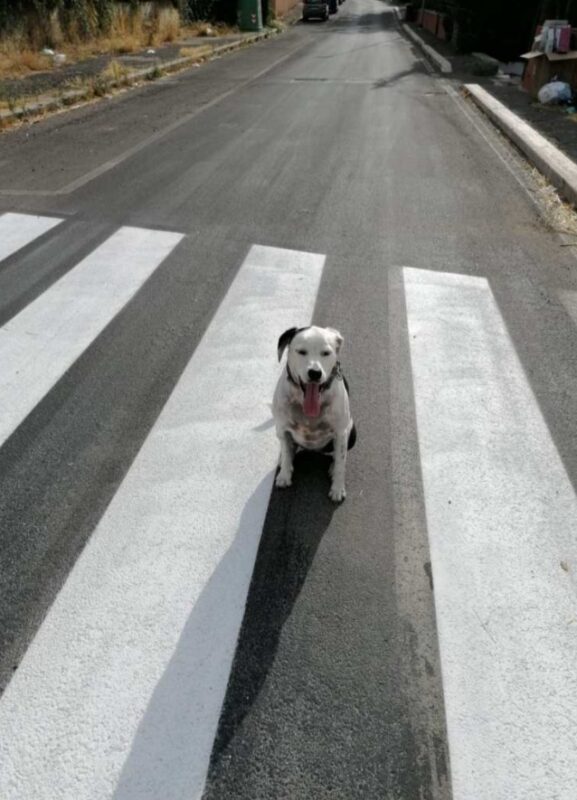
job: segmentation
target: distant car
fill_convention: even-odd
[[[329,14],[334,12],[331,8],[331,4],[336,4],[338,0],[303,0],[303,10],[302,17],[303,21],[315,18],[320,18],[324,20],[328,20]]]

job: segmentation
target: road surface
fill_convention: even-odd
[[[377,0],[348,0],[328,24],[297,25],[281,36],[198,68],[0,137],[0,795],[3,800],[509,800],[574,800],[577,796],[576,697],[577,263],[540,217],[538,192],[520,160],[450,83],[432,74],[398,28],[390,8]],[[272,490],[277,451],[269,407],[278,370],[275,341],[286,328],[312,322],[340,329],[359,440],[349,459],[346,503],[331,504],[325,459],[301,456],[292,489]]]

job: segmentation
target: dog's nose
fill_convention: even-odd
[[[315,381],[317,382],[321,380],[322,374],[321,370],[312,368],[308,370],[308,376],[311,381]]]

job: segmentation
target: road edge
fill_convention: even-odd
[[[134,88],[142,82],[159,79],[168,74],[184,70],[219,57],[229,52],[236,51],[281,34],[298,20],[289,20],[285,28],[271,28],[238,40],[220,45],[210,46],[210,51],[179,58],[134,71],[118,79],[106,80],[102,87],[103,94],[96,98],[87,88],[67,90],[58,94],[47,94],[35,102],[5,111],[0,111],[0,128],[11,123],[60,111],[71,109],[85,102],[101,99],[110,91]]]
[[[565,199],[577,207],[577,164],[526,122],[495,98],[478,84],[462,84],[465,93],[550,181]]]
[[[443,74],[451,74],[453,70],[451,63],[429,45],[409,26],[404,22],[402,14],[398,7],[394,7],[394,12],[399,26],[406,36],[410,39],[420,48],[422,52],[432,64],[435,67]]]

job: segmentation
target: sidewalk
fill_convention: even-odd
[[[165,73],[197,65],[202,62],[278,34],[287,26],[295,22],[291,15],[287,15],[283,22],[257,33],[236,33],[219,36],[198,36],[128,54],[109,53],[20,78],[0,80],[0,124],[19,118],[51,111],[102,95],[112,90],[146,80],[153,80]]]
[[[467,87],[473,84],[481,87],[493,98],[503,105],[511,114],[494,115],[483,97],[483,93],[476,94],[473,99],[493,120],[550,179],[568,200],[577,204],[577,182],[574,187],[567,181],[568,173],[577,172],[577,114],[568,115],[562,107],[545,106],[533,101],[521,87],[519,78],[511,78],[499,74],[494,77],[482,77],[474,74],[474,61],[471,56],[456,54],[448,44],[412,23],[404,22],[405,26],[450,64],[451,70],[450,78]],[[527,143],[519,141],[520,132]],[[546,150],[546,162],[542,160]],[[575,163],[568,164],[565,158]],[[552,161],[557,161],[554,170]],[[561,174],[557,174],[561,166]]]

